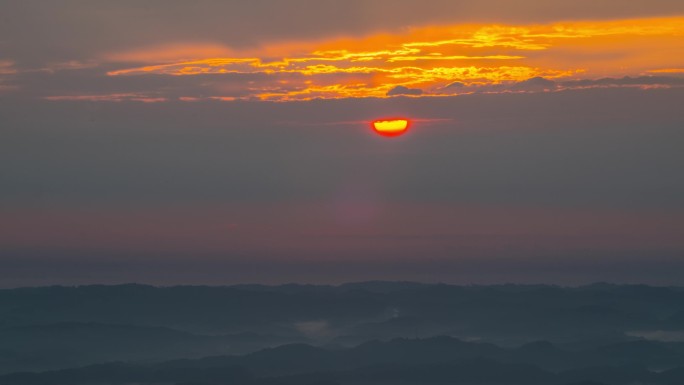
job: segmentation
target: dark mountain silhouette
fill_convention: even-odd
[[[590,381],[612,384],[634,381],[674,384],[681,379],[684,360],[684,343],[647,340],[632,335],[658,335],[662,330],[674,335],[683,330],[684,298],[683,288],[600,284],[574,288],[543,285],[455,286],[398,282],[366,282],[334,286],[298,285],[266,286],[262,285],[157,287],[138,285],[27,288],[0,290],[0,373],[6,383],[47,382],[51,374],[72,382],[88,371],[106,379],[109,372],[159,381],[173,371],[189,369],[195,375],[173,379],[173,383],[219,381],[207,374],[215,370],[233,370],[233,375],[248,373],[252,382],[368,383],[373,376],[390,382],[402,372],[409,378],[425,377],[425,381],[439,381],[440,375],[427,376],[431,369],[451,382],[453,369],[466,362],[496,367],[495,371],[521,370],[520,378],[560,385]],[[495,374],[466,376],[460,368],[465,382],[496,381]],[[52,370],[52,372],[21,374],[15,372]],[[167,373],[160,377],[148,373],[155,370]]]
[[[263,356],[255,355],[245,356],[241,360],[246,366],[237,365],[231,360],[218,361],[214,360],[179,360],[156,364],[115,363],[95,365],[77,369],[69,369],[39,373],[19,373],[0,376],[0,384],[24,385],[71,384],[156,384],[160,383],[223,384],[227,383],[280,385],[287,384],[413,384],[430,383],[522,385],[546,384],[551,385],[589,385],[604,384],[623,385],[639,383],[658,385],[668,385],[681,384],[684,379],[684,367],[659,373],[638,367],[626,367],[604,366],[557,372],[548,371],[531,364],[506,363],[484,358],[467,358],[435,363],[389,363],[368,365],[344,370],[325,369],[318,365],[328,366],[330,362],[325,360],[309,361],[313,352],[299,345],[279,351],[286,356],[287,363],[278,363],[275,359],[283,359],[284,355],[274,356],[265,361]],[[285,365],[295,363],[301,367],[307,366],[310,370],[300,373],[278,374],[259,372],[257,368],[263,368],[266,361],[276,365],[276,371],[282,371]]]
[[[368,322],[383,322],[395,317],[414,317],[453,331],[467,333],[502,334],[510,332],[537,335],[541,339],[569,337],[624,330],[661,330],[664,323],[676,321],[684,311],[684,290],[680,288],[608,285],[604,284],[573,288],[537,285],[463,286],[373,282],[334,286],[296,285],[273,286],[244,285],[229,287],[211,287],[189,286],[160,288],[141,285],[54,287],[0,290],[0,327],[5,327],[70,322],[89,322],[149,326],[163,326],[178,330],[206,333],[249,331],[262,328],[276,329],[276,325],[309,320],[329,320],[338,328],[352,327]],[[286,327],[280,333],[297,333],[292,328]]]
[[[641,366],[597,366],[588,368],[575,369],[562,373],[562,377],[569,381],[592,381],[605,382],[611,384],[631,384],[635,383],[652,384],[663,384],[667,380],[657,373],[649,370]]]
[[[567,384],[565,385],[607,385],[607,384],[594,381],[581,381],[579,382],[575,382]]]
[[[520,364],[503,364],[495,361],[483,359],[466,359],[457,361],[434,364],[410,365],[388,364],[364,368],[348,372],[339,377],[344,380],[365,381],[376,383],[445,383],[478,384],[543,384],[552,382],[556,379],[554,374],[530,365]]]
[[[331,350],[300,344],[287,345],[240,356],[218,356],[195,359],[174,360],[157,363],[127,363],[121,362],[39,373],[17,373],[0,376],[0,384],[35,385],[56,382],[63,384],[127,383],[190,382],[222,383],[238,379],[243,383],[297,383],[294,379],[308,383],[326,382],[333,383],[438,383],[442,382],[472,384],[562,384],[590,382],[613,384],[645,383],[658,385],[680,384],[684,379],[684,367],[659,372],[650,370],[642,363],[636,362],[630,365],[610,365],[614,361],[610,356],[600,357],[600,352],[625,352],[618,346],[587,352],[567,352],[545,342],[537,342],[514,349],[505,349],[489,344],[464,342],[448,337],[437,337],[424,340],[398,339],[387,342],[376,341],[366,343],[354,348]],[[566,366],[575,363],[587,365],[565,370],[553,370],[545,367],[548,362],[536,356],[541,352],[553,352],[558,355],[566,354],[570,361]],[[553,366],[563,366],[554,361]],[[584,361],[579,357],[588,357]]]
[[[112,325],[96,323],[63,322],[58,324],[19,326],[0,329],[0,373],[24,370],[45,370],[119,360],[133,361],[154,359],[158,360],[224,354],[239,354],[257,350],[269,345],[277,345],[293,341],[273,336],[251,333],[211,336],[178,331],[163,327],[134,326],[130,325]]]
[[[29,384],[33,385],[68,384],[90,384],[103,383],[118,384],[141,383],[164,383],[218,381],[230,383],[242,382],[247,383],[252,379],[252,375],[242,368],[229,366],[205,368],[171,367],[159,368],[152,365],[140,365],[121,363],[111,363],[90,366],[78,369],[69,369],[57,371],[52,371],[39,374],[21,373],[7,375],[0,377],[0,384]]]
[[[307,372],[312,366],[322,370],[343,370],[370,365],[378,365],[390,363],[411,364],[442,363],[460,359],[486,358],[504,363],[523,363],[530,364],[552,371],[561,371],[576,368],[589,368],[595,366],[615,366],[624,365],[629,352],[621,349],[624,345],[607,346],[603,349],[593,349],[578,351],[563,350],[547,342],[536,342],[517,348],[503,348],[487,343],[466,342],[450,337],[443,336],[424,339],[397,339],[389,341],[371,341],[352,348],[332,350],[302,344],[288,345],[268,349],[242,356],[215,356],[192,361],[197,365],[205,366],[222,365],[234,365],[243,366],[260,373],[267,373],[271,375],[280,375]],[[684,362],[684,354],[674,352],[670,355],[664,356],[643,354],[632,357],[629,363],[658,368],[672,368]],[[653,343],[669,350],[672,344],[662,343]]]

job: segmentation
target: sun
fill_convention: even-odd
[[[388,137],[396,137],[402,135],[406,133],[409,127],[409,120],[405,119],[384,119],[380,120],[373,121],[372,126],[373,130],[380,135]]]

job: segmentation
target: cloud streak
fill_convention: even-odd
[[[674,68],[684,60],[684,54],[672,56],[671,52],[683,52],[684,17],[602,21],[581,21],[534,25],[461,25],[417,27],[400,34],[381,34],[352,39],[332,39],[314,42],[298,41],[244,52],[238,51],[227,57],[210,57],[110,70],[107,75],[113,77],[140,76],[145,75],[182,76],[244,74],[260,74],[268,78],[263,84],[247,83],[241,88],[250,91],[242,95],[222,95],[231,97],[270,100],[305,100],[317,98],[376,97],[418,94],[394,91],[421,89],[425,95],[444,93],[445,86],[457,82],[469,87],[497,89],[544,90],[544,86],[531,84],[529,79],[590,79],[598,75],[639,75],[664,68]],[[146,62],[157,55],[160,60],[182,49],[169,47],[162,49],[151,49],[148,55],[140,51],[115,53],[109,57],[123,59],[144,58]],[[662,54],[664,45],[669,47],[669,54]],[[682,50],[672,50],[672,45],[681,46]],[[630,68],[620,70],[627,62]],[[195,51],[188,49],[187,56]]]

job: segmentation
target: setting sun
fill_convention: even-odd
[[[389,119],[387,120],[377,120],[373,122],[373,127],[374,131],[381,135],[389,137],[399,136],[405,133],[408,129],[409,125],[409,121],[405,119]]]

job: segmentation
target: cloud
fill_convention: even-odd
[[[156,97],[143,94],[137,94],[128,93],[124,94],[99,94],[77,95],[69,95],[49,96],[45,97],[46,100],[55,101],[86,101],[99,102],[104,101],[117,102],[130,101],[150,103],[155,103],[168,101],[168,98]]]
[[[2,75],[15,74],[17,71],[15,67],[15,63],[13,61],[7,60],[0,60],[0,76]]]
[[[656,73],[661,73],[680,74],[684,74],[684,68],[659,68],[661,69],[656,69],[650,70],[647,72]]]
[[[459,81],[455,81],[445,86],[443,89],[447,90],[448,89],[454,89],[454,90],[467,88],[467,85],[464,83]]]
[[[410,95],[415,96],[422,95],[424,91],[420,89],[410,88],[400,85],[398,85],[387,92],[387,96],[388,96]]]
[[[57,3],[34,0],[0,2],[0,15],[18,15],[0,22],[0,36],[7,37],[1,50],[23,64],[43,66],[49,62],[92,59],[108,53],[139,49],[181,41],[189,43],[215,44],[239,50],[281,42],[297,41],[314,37],[324,39],[339,36],[356,37],[367,36],[380,32],[397,33],[409,25],[417,26],[480,23],[536,24],[564,20],[591,20],[648,17],[684,13],[684,4],[678,0],[620,0],[595,1],[589,0],[539,2],[539,0],[524,0],[513,2],[506,0],[485,0],[476,2],[460,0],[431,0],[430,6],[416,7],[414,0],[350,0],[342,2],[331,0],[291,0],[287,2],[275,0],[263,0],[256,2],[224,2],[209,0],[200,0],[191,4],[181,0],[150,0],[143,3],[127,0],[115,2],[103,0],[82,1],[76,0],[64,0]]]
[[[557,91],[575,90],[593,88],[641,88],[645,89],[652,88],[684,87],[684,78],[677,77],[657,76],[646,76],[632,77],[627,76],[620,78],[608,78],[555,81],[541,77],[534,77],[526,80],[514,82],[505,82],[497,84],[465,84],[461,82],[454,82],[436,90],[434,94],[447,95],[471,94],[476,93],[503,93],[512,92],[527,93]]]
[[[8,60],[0,60],[0,94],[7,92],[15,91],[17,87],[14,83],[17,72],[14,61]]]
[[[520,91],[535,92],[548,91],[556,89],[558,85],[554,81],[546,79],[542,77],[533,77],[533,78],[512,84],[508,89],[514,91]]]
[[[183,44],[175,43],[173,44],[165,44],[157,46],[144,47],[126,50],[110,53],[103,55],[103,59],[108,61],[134,63],[152,63],[175,62],[192,60],[201,57],[205,58],[222,57],[231,56],[234,52],[227,47],[219,44],[197,43],[187,43]]]
[[[680,39],[673,39],[684,31],[682,16],[628,20],[567,21],[543,24],[512,24],[492,23],[450,24],[438,26],[420,25],[395,32],[371,33],[361,36],[323,36],[317,39],[279,40],[244,46],[228,44],[217,38],[196,41],[190,36],[178,41],[169,40],[158,44],[142,42],[125,47],[103,41],[104,51],[84,60],[75,55],[67,60],[54,60],[40,67],[28,68],[19,61],[12,61],[16,87],[28,89],[22,94],[43,97],[79,97],[108,95],[134,94],[155,99],[194,98],[253,99],[281,101],[308,100],[318,98],[383,97],[399,95],[452,94],[479,92],[537,92],[558,89],[557,83],[567,79],[591,78],[591,73],[609,73],[616,77],[627,75],[637,76],[654,69],[678,67],[681,57],[661,52],[679,52]],[[142,84],[151,84],[156,76],[158,87],[141,90]],[[52,89],[60,80],[69,76],[73,82],[62,82],[62,89]],[[596,56],[596,49],[609,50],[611,54]],[[10,71],[0,63],[0,73]],[[184,93],[179,83],[187,84]]]
[[[537,76],[521,81],[509,81],[496,84],[481,84],[483,83],[466,84],[462,82],[453,82],[437,90],[436,94],[456,95],[460,94],[483,93],[525,92],[539,92],[552,91],[558,89],[557,83],[543,77]]]
[[[668,76],[642,76],[634,77],[626,76],[619,78],[614,78],[610,77],[597,79],[588,79],[574,80],[559,82],[560,86],[571,89],[576,88],[605,87],[632,87],[636,86],[640,87],[657,86],[663,86],[667,87],[672,86],[684,86],[684,78]]]

